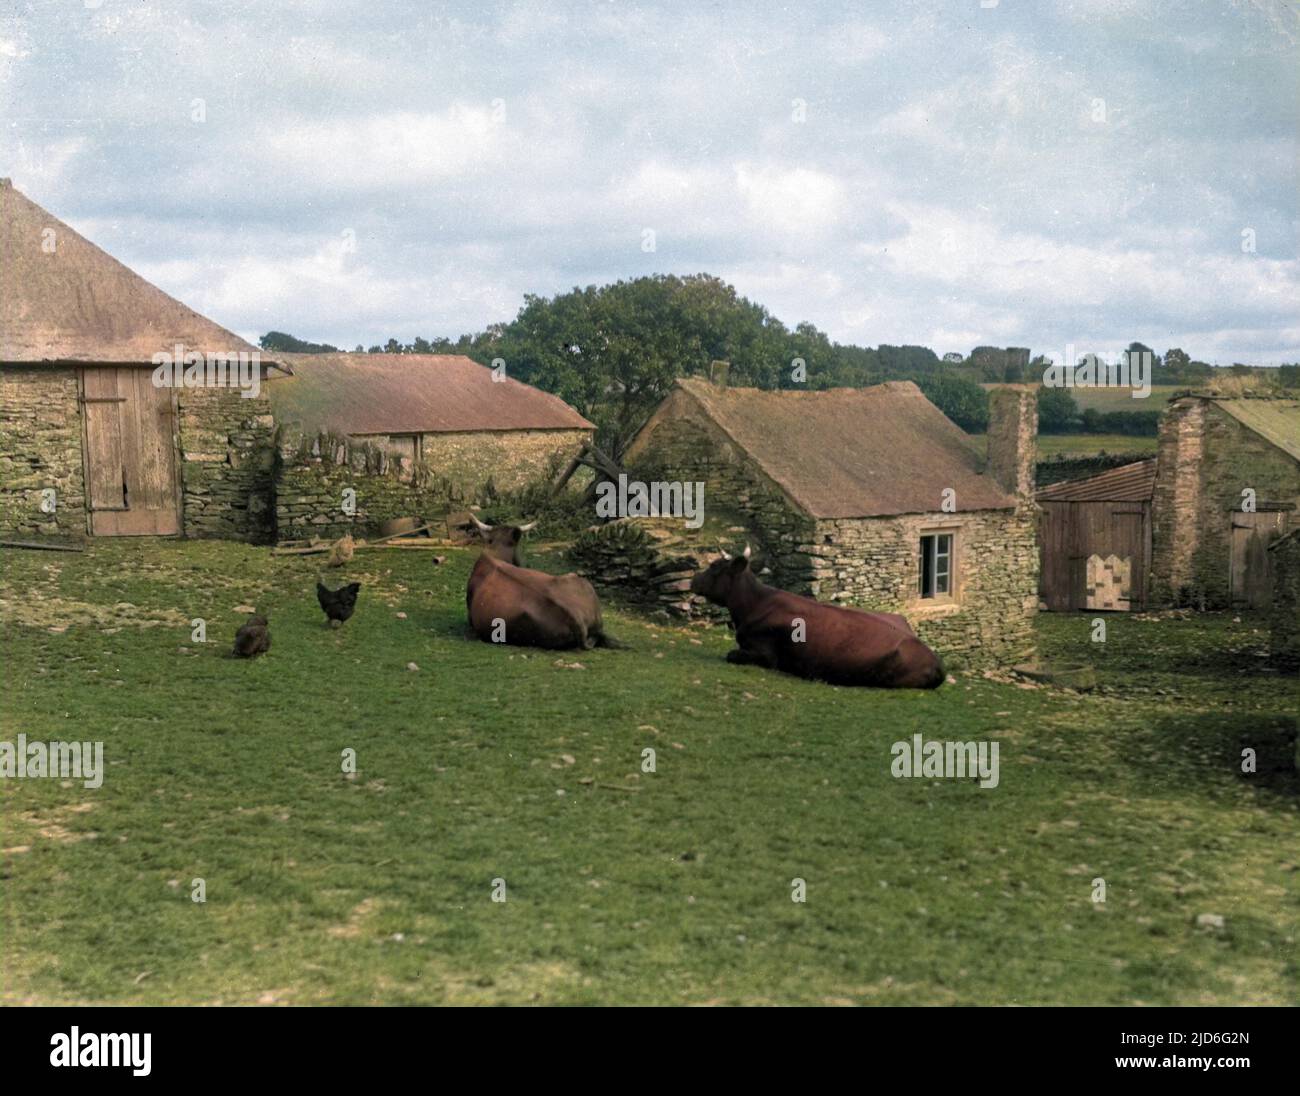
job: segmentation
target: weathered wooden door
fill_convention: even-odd
[[[1261,511],[1252,513],[1232,512],[1231,517],[1230,589],[1233,606],[1254,609],[1268,608],[1271,603],[1272,587],[1268,546],[1272,539],[1282,533],[1284,513],[1280,511]]]
[[[176,535],[181,531],[174,421],[173,389],[154,387],[150,368],[99,367],[82,370],[82,388],[86,493],[92,535]]]

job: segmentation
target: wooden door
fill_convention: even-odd
[[[1145,607],[1146,569],[1146,511],[1141,505],[1112,505],[1110,516],[1112,553],[1127,563],[1129,580],[1123,593],[1124,609],[1140,610]]]
[[[177,535],[181,530],[174,423],[173,389],[154,387],[150,368],[99,367],[82,370],[85,477],[92,535]]]
[[[1230,587],[1233,608],[1267,609],[1271,605],[1272,583],[1268,546],[1272,539],[1282,533],[1284,513],[1280,511],[1261,511],[1252,513],[1232,512],[1231,518]]]

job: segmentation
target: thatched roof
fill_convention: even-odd
[[[0,180],[0,361],[13,363],[80,362],[149,364],[155,352],[173,352],[178,343],[190,351],[208,354],[251,352],[257,348],[167,295],[23,195],[7,180]],[[51,240],[53,251],[44,249]]]
[[[1088,477],[1055,483],[1038,491],[1035,496],[1038,501],[1150,501],[1153,495],[1157,466],[1156,457],[1109,469]]]
[[[802,392],[718,387],[698,377],[678,380],[678,387],[804,511],[815,518],[868,517],[939,511],[945,488],[954,489],[958,511],[1014,508],[1016,500],[982,469],[985,462],[970,439],[910,382],[891,382],[871,387]]]
[[[511,378],[495,381],[492,370],[460,355],[334,353],[330,354],[281,354],[295,374],[267,388],[277,420],[300,422],[305,430],[330,430],[347,435],[561,429],[593,430],[595,426],[557,397]]]

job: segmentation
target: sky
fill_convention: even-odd
[[[966,354],[976,345],[1114,351],[1134,340],[1220,364],[1300,362],[1297,131],[1300,112],[1300,14],[1284,0],[966,0],[833,3],[469,3],[273,0],[246,2],[0,1],[0,176],[155,284],[247,339],[273,329],[345,347],[474,331],[514,318],[525,298],[654,273],[713,273],[790,326],[808,320],[842,343],[917,344]]]

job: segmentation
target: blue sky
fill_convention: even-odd
[[[523,297],[656,272],[718,274],[790,325],[808,319],[842,342],[915,343],[962,353],[979,344],[1114,350],[1134,339],[1220,363],[1300,361],[1296,138],[1300,97],[1300,15],[1283,0],[1031,0],[758,4],[272,2],[236,3],[53,0],[0,5],[0,175],[173,295],[248,338],[273,328],[342,345],[472,331],[515,316]]]

